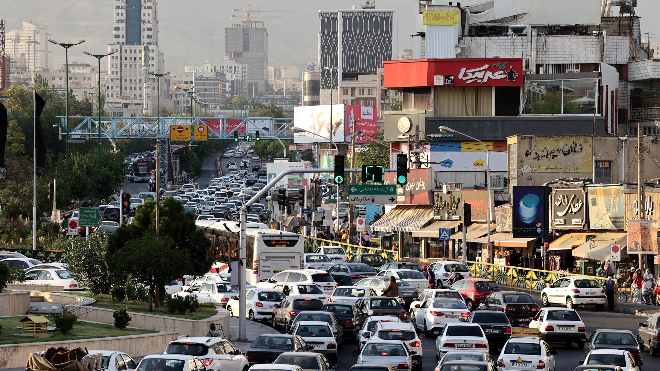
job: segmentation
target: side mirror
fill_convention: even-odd
[[[555,355],[559,353],[558,352],[557,349],[551,349],[550,352],[551,355]]]

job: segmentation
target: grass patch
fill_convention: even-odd
[[[62,334],[58,332],[53,332],[51,337],[45,338],[26,336],[14,336],[17,334],[21,334],[20,321],[25,316],[17,316],[15,317],[0,317],[0,324],[2,327],[2,333],[0,333],[0,344],[15,344],[39,342],[62,341],[95,338],[100,338],[122,336],[155,333],[159,331],[153,330],[127,328],[122,330],[118,329],[111,325],[108,325],[78,321],[70,332],[66,334]]]
[[[175,314],[167,312],[165,307],[156,308],[154,305],[152,312],[149,312],[149,307],[148,303],[127,300],[121,303],[112,300],[111,296],[106,294],[97,295],[87,292],[79,292],[71,293],[67,292],[67,294],[89,297],[94,299],[97,301],[90,306],[95,307],[116,310],[126,306],[128,312],[133,312],[150,314],[163,316],[180,318],[194,320],[200,320],[209,318],[217,314],[215,306],[205,304],[201,304],[197,312],[193,313],[187,313],[184,315]]]

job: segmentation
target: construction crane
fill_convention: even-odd
[[[259,20],[255,20],[252,13],[280,13],[289,12],[291,11],[271,10],[253,9],[251,4],[247,4],[249,5],[243,9],[233,8],[230,18],[232,19],[237,18],[243,18],[242,22],[246,28],[250,28],[259,25],[263,26],[264,22]],[[259,15],[258,17],[259,19],[268,18],[282,18],[277,16],[263,16]]]

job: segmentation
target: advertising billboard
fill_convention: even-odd
[[[377,120],[377,108],[352,105],[346,105],[346,117],[345,121],[346,125],[346,136],[345,141],[349,144],[352,140],[352,132],[353,126],[355,123],[357,134],[356,143],[360,144],[369,143],[376,140],[378,127]]]
[[[279,174],[287,170],[298,169],[309,169],[312,163],[305,161],[302,162],[287,162],[267,163],[266,165],[268,181],[269,182]],[[277,183],[276,187],[299,188],[303,188],[305,181],[310,178],[310,174],[299,174],[293,173],[285,177]]]
[[[586,222],[587,209],[586,200],[586,192],[581,188],[554,188],[552,194],[552,201],[551,205],[552,209],[552,225],[554,229],[584,229]]]
[[[237,119],[232,119],[229,118],[225,119],[207,119],[201,120],[207,125],[209,130],[218,134],[222,134],[224,128],[224,135],[237,131],[241,136],[247,133],[253,134],[258,131],[264,134],[270,133],[271,122],[267,119],[245,119],[241,118]]]
[[[423,11],[423,24],[426,25],[445,26],[460,25],[460,11],[437,10],[439,11]]]
[[[435,171],[442,172],[465,172],[486,171],[486,151],[480,152],[430,152],[430,161]],[[507,152],[490,152],[489,157],[489,165],[490,171],[503,172],[507,172]]]
[[[653,220],[643,219],[628,219],[627,244],[627,250],[628,254],[649,254],[658,255],[658,228],[656,224]]]
[[[432,169],[428,168],[422,169],[411,169],[408,174],[407,184],[401,186],[397,186],[397,204],[402,205],[431,205],[433,200],[431,192],[435,187]],[[392,184],[396,184],[396,172],[386,172],[384,184],[388,185]]]
[[[513,203],[512,230],[514,238],[542,238],[548,231],[547,217],[548,213],[548,201],[547,192],[545,187],[533,187],[513,186]]]
[[[491,198],[490,208],[488,208],[488,190],[462,190],[461,194],[463,202],[471,205],[471,220],[479,222],[487,222],[487,210],[490,210],[491,221],[495,221],[494,191],[490,190]]]
[[[439,220],[444,220],[448,221],[453,220],[459,221],[462,220],[463,205],[461,195],[461,191],[456,190],[445,193],[442,191],[433,191],[434,202],[433,203],[434,219]]]
[[[625,227],[625,196],[623,186],[616,186],[596,186],[587,188],[588,202],[589,227],[593,230],[623,230]]]
[[[342,104],[332,106],[332,124],[330,123],[331,105],[294,107],[294,128],[299,129],[299,132],[294,132],[294,143],[326,143],[331,141],[336,142],[344,142],[345,138],[345,127],[344,123],[345,113],[345,106]]]
[[[519,141],[521,167],[524,174],[529,173],[592,173],[592,155],[593,151],[592,142],[592,137],[588,136],[572,136],[568,137],[533,137],[529,139],[525,138]]]

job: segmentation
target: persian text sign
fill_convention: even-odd
[[[657,241],[658,229],[653,220],[643,219],[628,219],[627,244],[628,254],[649,254],[658,255],[658,243]]]
[[[527,139],[522,139],[518,145],[521,150],[520,159],[521,163],[520,167],[523,174],[532,173],[586,173],[591,174],[592,170],[592,156],[593,150],[591,137],[583,136],[564,136],[560,137],[534,137]]]
[[[575,189],[570,189],[554,188],[552,196],[552,226],[556,229],[583,229],[585,225],[586,211],[586,195],[583,189],[579,188]]]
[[[434,219],[443,220],[461,220],[462,216],[462,206],[461,191],[453,191],[446,193],[439,191],[433,191],[434,202],[433,203]]]
[[[423,11],[423,25],[447,26],[460,25],[460,11]]]

